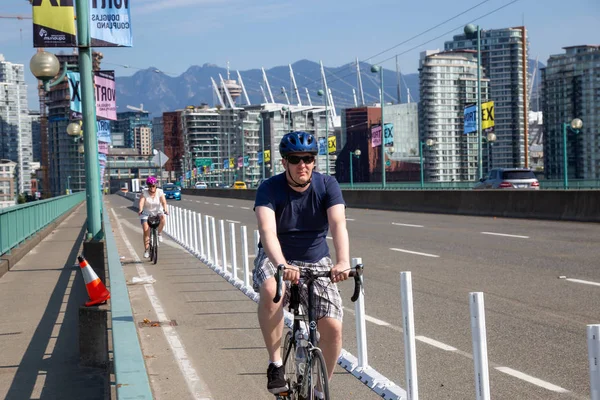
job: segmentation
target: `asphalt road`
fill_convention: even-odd
[[[463,399],[475,397],[468,293],[484,292],[492,399],[589,399],[589,376],[587,356],[586,324],[599,323],[600,272],[598,268],[600,228],[598,224],[408,213],[357,209],[347,209],[352,257],[362,257],[365,268],[365,302],[370,321],[367,325],[369,364],[390,379],[405,387],[400,296],[400,271],[412,271],[417,349],[417,362],[420,396],[424,399]],[[248,226],[249,244],[257,224],[250,201],[187,195],[181,201],[170,204]],[[344,333],[344,348],[356,355],[353,307],[349,300],[351,286],[341,289],[347,306]],[[338,398],[347,398],[346,387],[352,387],[352,398],[369,398],[373,396],[363,387],[354,388],[353,378],[341,370],[336,376]],[[129,205],[131,201],[114,197],[111,201],[116,207]],[[135,214],[126,208],[119,211],[134,220]],[[260,363],[264,354],[259,352],[253,355]]]

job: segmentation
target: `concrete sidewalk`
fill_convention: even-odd
[[[81,251],[85,231],[86,209],[83,203],[47,237],[0,279],[0,387],[0,398],[11,400],[36,398],[43,399],[104,399],[109,390],[109,384],[105,371],[79,367],[78,309],[87,299],[85,285],[75,259]]]

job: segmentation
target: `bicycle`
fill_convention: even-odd
[[[327,367],[321,350],[318,346],[319,336],[317,329],[317,323],[316,312],[313,306],[312,296],[315,280],[319,278],[331,278],[331,271],[316,271],[300,268],[300,275],[308,289],[308,299],[306,307],[308,311],[308,321],[305,320],[307,316],[304,310],[305,306],[301,304],[300,287],[296,284],[291,285],[289,309],[294,315],[293,329],[287,332],[284,342],[283,361],[285,375],[289,391],[275,395],[277,400],[316,400],[315,393],[315,387],[322,393],[325,399],[330,399]],[[350,276],[354,278],[354,292],[351,298],[352,303],[356,301],[360,295],[364,266],[359,264],[350,272]],[[281,300],[283,285],[283,271],[285,267],[281,264],[278,268],[276,275],[277,287],[276,295],[273,300],[276,304]],[[301,324],[309,327],[309,337],[302,333]],[[292,353],[294,358],[289,358]]]
[[[160,224],[160,215],[153,216],[149,216],[147,221],[151,231],[150,232],[149,253],[151,262],[156,265],[158,258],[158,249],[159,245],[158,236],[158,227]]]

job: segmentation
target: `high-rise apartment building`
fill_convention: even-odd
[[[152,137],[151,128],[148,126],[140,126],[142,125],[134,127],[134,148],[138,150],[141,155],[147,155],[152,154]]]
[[[41,162],[42,158],[42,148],[41,143],[42,139],[41,136],[41,132],[40,111],[29,111],[30,121],[31,119],[32,141],[32,161]]]
[[[419,70],[420,78],[419,129],[420,142],[425,142],[430,138],[436,143],[432,148],[423,147],[424,167],[425,180],[437,182],[472,181],[478,179],[478,146],[476,133],[464,135],[464,110],[466,106],[477,102],[477,54],[470,50],[444,52],[428,51],[421,54]],[[482,102],[488,98],[488,79],[482,77],[481,84]],[[486,153],[482,148],[482,154],[485,158]]]
[[[542,70],[542,100],[544,135],[544,171],[547,179],[562,179],[564,175],[564,155],[566,150],[568,164],[567,170],[569,178],[590,179],[600,179],[600,45],[583,45],[564,48],[565,53],[550,56],[546,68]],[[563,123],[568,123],[575,118],[580,118],[584,125],[578,134],[567,130],[566,140],[567,144],[566,149],[563,143]]]
[[[152,140],[153,148],[164,152],[164,142],[163,121],[162,116],[152,118]]]
[[[117,121],[111,121],[111,132],[120,132],[124,133],[124,146],[130,148],[135,148],[135,127],[140,126],[145,126],[152,127],[152,122],[147,111],[127,111],[117,113]]]
[[[15,181],[15,170],[17,163],[13,161],[6,159],[0,159],[0,208],[10,207],[16,204]]]
[[[5,60],[0,53],[0,159],[7,159],[15,162],[17,179],[16,190],[20,193],[31,193],[31,169],[29,164],[32,160],[32,143],[31,120],[28,112],[27,87],[25,83],[24,68],[23,64],[14,64]]]
[[[204,180],[210,183],[218,183],[223,181],[222,173],[223,169],[223,161],[224,153],[221,152],[221,146],[220,115],[217,109],[206,106],[187,106],[181,113],[181,123],[183,135],[185,169],[186,173],[196,167],[202,177],[196,180]]]
[[[497,139],[492,148],[491,167],[523,167],[528,166],[528,127],[527,92],[528,84],[527,33],[525,27],[485,30],[481,30],[481,57],[486,76],[490,81],[490,100],[494,101],[495,109],[495,132]],[[445,43],[445,50],[477,49],[477,38],[463,34],[455,35],[453,40]]]

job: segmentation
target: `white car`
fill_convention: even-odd
[[[196,182],[195,185],[195,189],[207,189],[207,185],[206,182]]]

